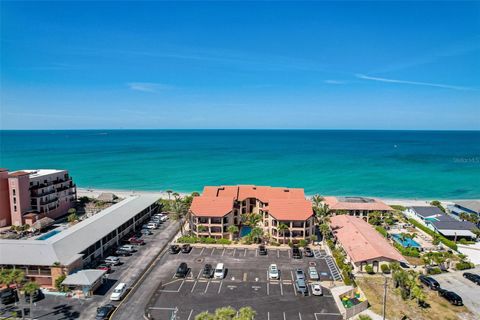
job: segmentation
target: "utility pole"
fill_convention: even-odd
[[[384,289],[383,306],[383,320],[387,319],[386,318],[386,306],[387,290],[387,278],[384,274]]]

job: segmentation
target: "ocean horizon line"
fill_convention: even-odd
[[[338,131],[353,131],[376,132],[380,132],[384,131],[389,132],[480,132],[480,129],[332,129],[310,128],[100,128],[60,129],[0,129],[0,132],[20,132],[24,131],[26,132],[43,131],[41,132],[50,131]]]

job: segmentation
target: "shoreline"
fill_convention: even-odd
[[[156,191],[133,190],[117,189],[88,188],[79,187],[77,189],[77,196],[79,197],[86,196],[96,198],[102,193],[112,193],[119,197],[123,198],[131,196],[140,195],[158,195],[162,199],[168,199],[169,197],[168,193],[164,190]],[[464,199],[417,199],[401,198],[379,197],[370,197],[378,199],[384,202],[389,205],[414,206],[423,206],[428,205],[433,200],[437,200],[441,202],[444,206],[448,205],[453,204],[454,201],[462,200]],[[181,197],[192,194],[191,193],[181,192],[177,192]],[[313,195],[306,195],[309,200]],[[171,191],[176,192],[175,189]],[[171,194],[169,198],[172,198]],[[473,200],[472,198],[467,200]]]

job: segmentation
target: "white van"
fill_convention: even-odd
[[[114,301],[118,301],[122,299],[126,293],[127,291],[127,287],[126,283],[119,283],[115,288],[110,297],[110,300]]]
[[[214,278],[217,279],[223,279],[225,275],[225,271],[224,264],[222,263],[218,263],[215,268],[214,274]]]

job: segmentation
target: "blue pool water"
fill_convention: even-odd
[[[61,232],[61,230],[53,230],[35,239],[38,240],[46,240],[51,237]]]
[[[243,226],[242,228],[241,226],[240,233],[240,237],[242,237],[246,236],[251,233],[251,227],[249,226]]]
[[[419,243],[410,238],[405,238],[404,240],[400,234],[392,234],[392,238],[398,243],[402,245],[404,247],[409,247],[420,248],[421,246]]]

